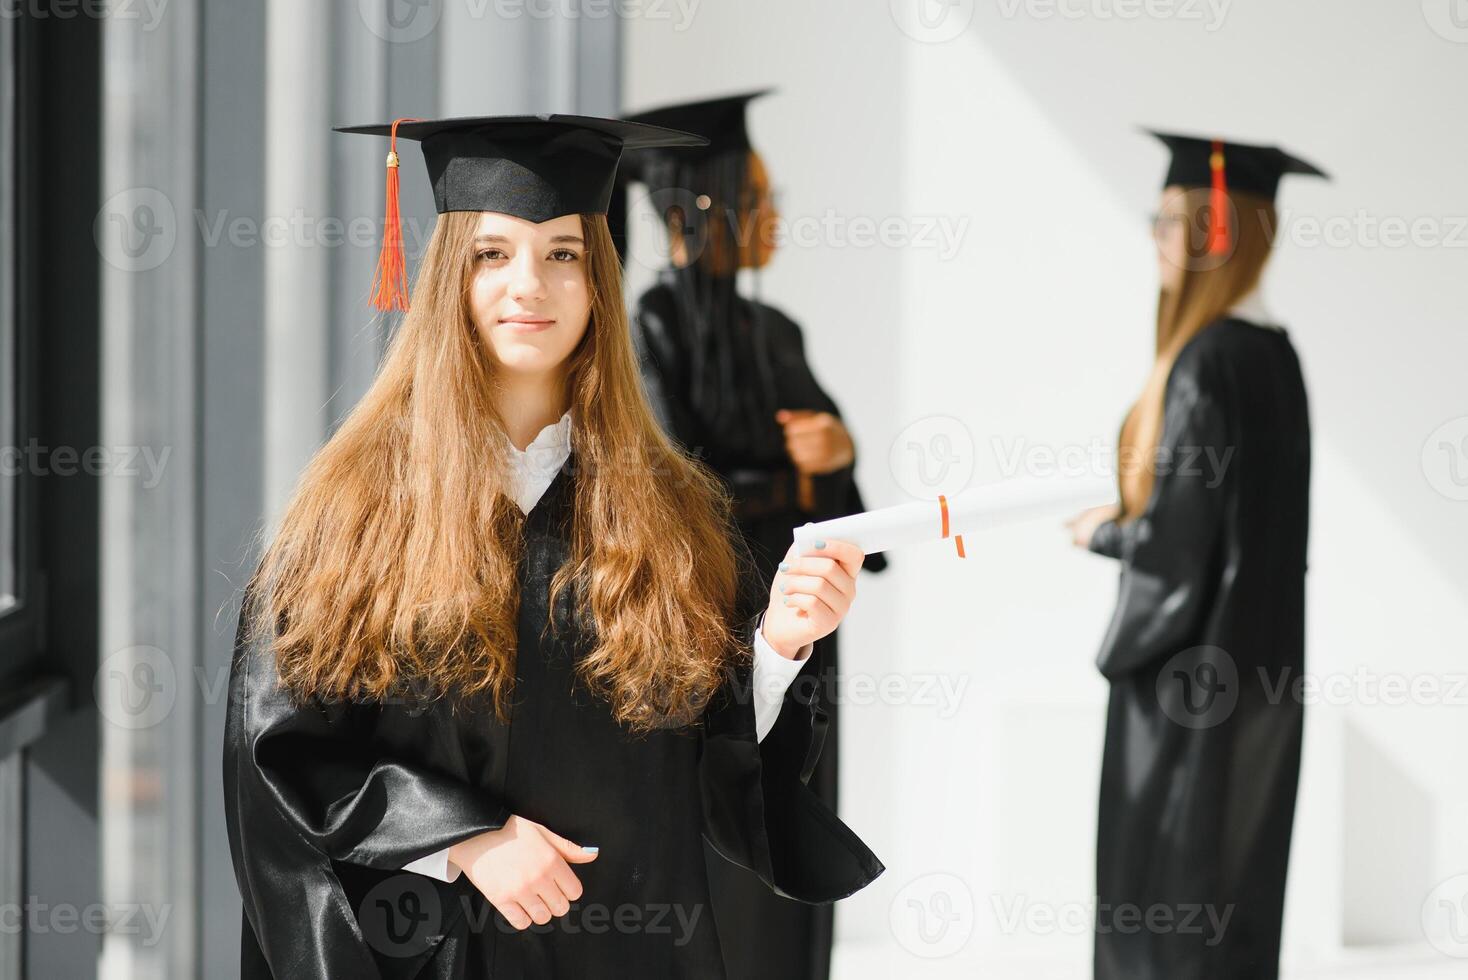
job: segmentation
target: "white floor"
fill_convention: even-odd
[[[837,945],[832,973],[834,980],[1048,980],[1085,980],[1089,975],[1089,963],[1083,958],[1032,955],[985,958],[973,955],[960,955],[941,960],[924,960],[893,946],[872,944],[844,943]],[[1468,980],[1468,959],[1451,959],[1425,947],[1399,950],[1391,949],[1353,951],[1332,961],[1285,969],[1282,980]]]

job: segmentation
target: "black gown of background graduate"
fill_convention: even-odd
[[[692,346],[698,335],[691,322],[698,312],[681,308],[675,277],[697,274],[690,270],[666,270],[638,302],[632,324],[648,394],[668,433],[725,479],[736,499],[767,498],[771,484],[784,486],[784,502],[768,507],[736,509],[737,522],[765,582],[771,580],[791,543],[793,527],[866,510],[854,477],[854,464],[812,478],[815,506],[811,512],[801,510],[796,499],[796,470],[787,453],[782,427],[774,418],[777,409],[806,409],[840,415],[835,403],[816,380],[806,359],[800,327],[773,306],[737,297],[726,352],[709,358],[708,372],[699,383]],[[833,924],[833,907],[798,905],[773,894],[748,872],[715,857],[710,861],[714,906],[726,935],[743,937],[725,950],[731,977],[804,980],[828,977]],[[837,804],[838,750],[838,630],[818,642],[791,688],[821,687],[829,719],[823,750],[809,786],[833,812]],[[721,398],[727,407],[721,418],[707,419],[702,406]],[[882,554],[868,555],[863,569],[878,572],[888,564]],[[722,357],[728,370],[721,377],[716,371]]]
[[[883,870],[880,862],[803,782],[819,708],[792,688],[766,740],[756,741],[752,701],[728,695],[749,682],[751,660],[742,659],[702,718],[704,725],[630,737],[574,677],[573,662],[587,647],[588,634],[577,624],[571,589],[558,600],[555,631],[544,634],[550,579],[568,557],[577,483],[574,452],[525,519],[514,708],[508,726],[497,721],[489,704],[430,700],[409,692],[386,703],[311,702],[299,706],[277,688],[269,644],[238,641],[232,671],[224,757],[226,808],[232,856],[244,903],[242,976],[248,980],[355,980],[372,976],[507,980],[530,978],[716,980],[724,976],[719,936],[710,909],[702,836],[785,895],[807,902],[831,902],[864,887]],[[595,862],[571,866],[585,890],[568,915],[516,932],[461,874],[452,884],[400,869],[407,863],[483,831],[500,827],[513,812],[576,841],[601,847]],[[749,640],[766,602],[767,586],[750,573],[746,557],[736,620]]]
[[[1302,705],[1278,689],[1300,677],[1304,666],[1304,617],[1310,440],[1306,394],[1298,359],[1286,332],[1228,317],[1205,328],[1181,350],[1166,385],[1161,445],[1176,472],[1159,472],[1144,512],[1135,522],[1101,524],[1089,547],[1123,562],[1118,603],[1097,662],[1111,686],[1101,791],[1097,873],[1098,911],[1094,974],[1098,980],[1271,980],[1277,976],[1281,915],[1301,752]],[[1164,928],[1149,929],[1120,910],[1160,907],[1170,915]],[[1211,906],[1222,927],[1193,910]]]
[[[854,464],[812,478],[814,506],[808,513],[798,506],[798,475],[785,447],[783,427],[774,419],[778,409],[841,413],[818,383],[806,359],[800,326],[773,307],[740,296],[735,270],[715,271],[711,259],[739,255],[753,230],[754,190],[748,171],[751,148],[746,116],[747,105],[770,89],[652,109],[630,117],[631,121],[695,133],[708,139],[707,147],[660,147],[630,153],[620,176],[643,182],[657,220],[680,215],[695,261],[664,270],[636,304],[632,325],[649,397],[667,432],[724,478],[735,501],[735,520],[767,582],[790,546],[794,526],[866,510],[854,478]],[[829,975],[834,915],[831,906],[800,906],[772,894],[752,876],[709,851],[709,869],[715,912],[726,937],[725,958],[731,980],[825,980]],[[821,687],[830,718],[824,748],[810,784],[824,804],[836,810],[839,763],[838,630],[819,641],[791,688]],[[888,564],[883,554],[872,554],[863,563],[864,570],[881,571]]]

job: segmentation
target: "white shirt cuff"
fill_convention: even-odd
[[[786,658],[772,648],[762,634],[763,614],[755,630],[753,645],[754,654],[752,684],[757,737],[761,742],[772,728],[778,716],[786,691],[813,651],[813,644],[807,644],[800,649],[796,659]]]
[[[403,869],[432,877],[445,882],[452,882],[460,876],[461,870],[458,866],[449,861],[449,848],[438,851],[408,863]]]

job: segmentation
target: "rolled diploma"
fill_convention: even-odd
[[[1067,516],[1080,509],[1115,501],[1115,484],[1108,480],[1086,479],[1082,480],[1011,480],[967,489],[947,498],[948,537],[970,534],[986,528],[1038,518]],[[798,554],[810,550],[818,538],[854,542],[866,555],[943,537],[942,507],[937,499],[896,505],[794,528],[793,534]]]

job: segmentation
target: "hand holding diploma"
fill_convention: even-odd
[[[856,593],[856,580],[865,556],[859,548],[847,541],[831,539],[813,539],[805,548],[792,543],[771,586],[770,600],[761,629],[765,640],[782,656],[793,659],[802,647],[832,633],[848,612]]]
[[[1072,533],[1073,544],[1081,549],[1089,548],[1092,537],[1099,526],[1109,521],[1118,519],[1121,512],[1117,504],[1107,504],[1086,509],[1067,521],[1065,525]]]

